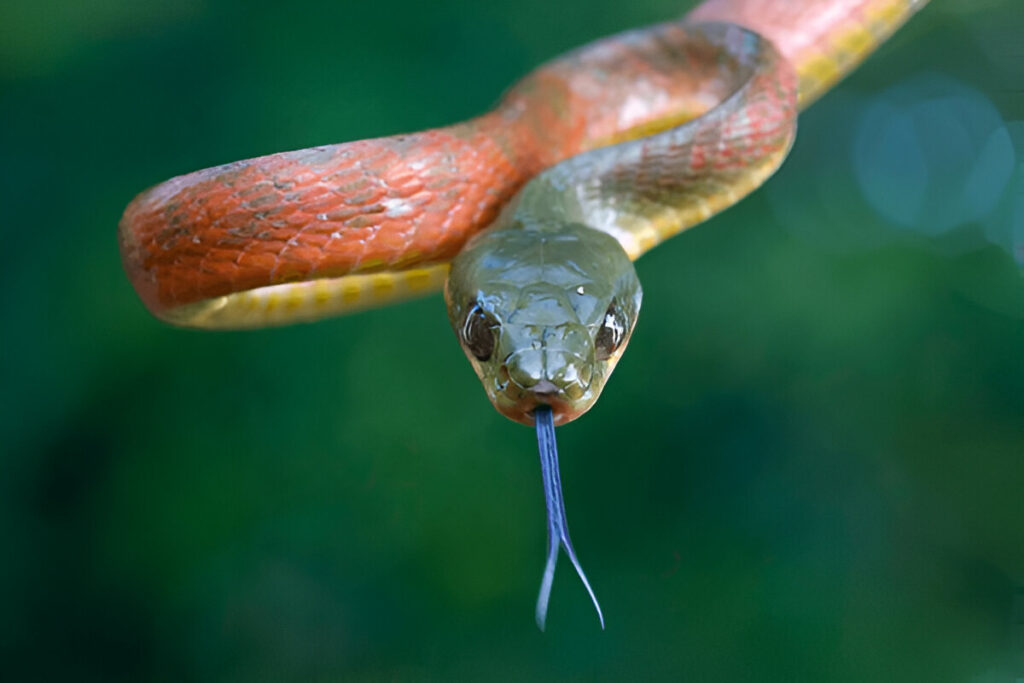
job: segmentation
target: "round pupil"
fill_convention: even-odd
[[[601,326],[595,338],[595,349],[598,360],[605,360],[611,356],[622,342],[625,331],[624,325],[613,304],[607,311]]]
[[[474,306],[467,316],[463,329],[463,340],[467,348],[474,357],[481,361],[487,361],[493,352],[495,343],[495,337],[492,323],[478,306]]]

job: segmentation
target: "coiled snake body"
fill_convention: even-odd
[[[595,42],[543,65],[512,88],[494,110],[470,121],[434,130],[264,156],[176,177],[141,194],[127,207],[118,230],[124,267],[141,298],[155,315],[177,325],[211,328],[249,328],[311,320],[385,304],[444,288],[452,327],[497,410],[524,424],[560,424],[576,418],[593,404],[630,337],[640,305],[640,286],[631,262],[660,242],[732,205],[764,182],[782,162],[793,140],[797,111],[812,102],[897,29],[925,0],[706,0],[682,20],[631,31]],[[552,545],[545,583],[548,590],[560,541],[574,562],[557,485],[557,459],[543,459]],[[547,597],[543,589],[537,617],[542,626]]]

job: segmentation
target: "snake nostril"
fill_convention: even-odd
[[[543,359],[542,354],[526,350],[518,352],[509,357],[505,364],[505,369],[511,382],[520,388],[526,390],[531,390],[545,376]]]
[[[578,383],[573,383],[565,387],[565,393],[568,398],[575,401],[583,397],[586,391],[585,387]]]

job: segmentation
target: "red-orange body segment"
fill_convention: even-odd
[[[487,226],[527,179],[550,165],[586,150],[643,135],[645,129],[691,118],[716,105],[724,97],[717,71],[720,57],[685,39],[685,24],[679,24],[681,58],[668,63],[621,36],[599,41],[542,66],[512,89],[495,110],[468,122],[423,132],[326,146],[241,161],[177,177],[140,194],[127,208],[120,223],[119,238],[125,270],[146,305],[158,316],[175,307],[277,284],[401,269],[449,261],[470,236]],[[801,104],[807,103],[884,39],[918,3],[901,0],[707,0],[687,20],[731,21],[751,28],[771,39],[795,67],[801,79]],[[743,140],[736,149],[717,150],[716,163],[744,163]],[[690,161],[695,172],[705,163],[698,144]],[[747,118],[756,139],[757,111],[752,108]]]
[[[692,116],[714,104],[717,66],[714,56],[685,43],[679,30],[681,45],[695,52],[686,59],[693,68],[684,73],[675,65],[658,64],[634,46],[605,40],[542,67],[511,90],[495,110],[473,120],[440,129],[275,154],[207,169],[169,180],[139,195],[127,208],[120,224],[120,239],[124,266],[144,302],[153,312],[217,296],[274,284],[448,261],[471,235],[488,225],[525,181],[551,164],[668,117]]]
[[[487,224],[533,170],[498,146],[487,126],[495,117],[485,121],[453,128],[276,154],[197,172],[166,182],[142,194],[128,207],[122,220],[121,241],[124,264],[142,299],[154,312],[220,295],[280,283],[447,260],[457,251],[475,225]]]

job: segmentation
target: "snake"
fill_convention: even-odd
[[[490,112],[443,128],[261,156],[179,176],[144,191],[127,206],[117,229],[123,266],[142,303],[157,317],[176,326],[212,329],[247,329],[309,321],[393,303],[443,290],[452,329],[492,403],[502,415],[537,429],[548,518],[548,556],[536,610],[537,624],[543,631],[558,550],[564,549],[587,590],[604,628],[603,612],[577,558],[568,533],[553,428],[578,418],[594,405],[631,337],[641,305],[642,289],[633,264],[646,250],[732,206],[760,186],[780,167],[794,141],[798,113],[819,98],[926,4],[927,0],[705,0],[679,19],[602,38],[543,64],[510,88]]]

